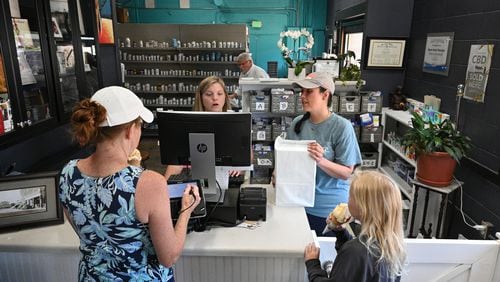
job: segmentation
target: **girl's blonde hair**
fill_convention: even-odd
[[[359,235],[360,240],[367,248],[372,255],[379,258],[377,262],[387,265],[387,273],[381,274],[393,278],[401,275],[406,261],[406,252],[402,222],[402,203],[401,194],[396,184],[389,178],[380,172],[374,171],[362,171],[356,173],[353,178],[351,184],[350,196],[358,208],[361,222],[361,231]]]
[[[132,121],[127,123],[111,127],[102,127],[98,126],[106,119],[106,109],[98,103],[87,98],[77,103],[77,105],[73,108],[73,112],[71,118],[71,122],[73,137],[82,147],[89,144],[96,144],[105,140],[115,138],[124,130],[135,124],[136,126],[140,126],[142,119],[139,117]]]
[[[230,106],[230,101],[226,87],[224,82],[220,77],[214,76],[209,76],[202,80],[199,85],[196,91],[195,96],[195,100],[193,108],[193,111],[206,111],[203,105],[202,97],[203,93],[205,93],[209,87],[216,83],[220,84],[222,87],[224,91],[225,95],[225,103],[223,107],[222,111],[225,112],[231,109]]]

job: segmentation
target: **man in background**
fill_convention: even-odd
[[[254,79],[263,78],[269,78],[269,76],[265,70],[258,66],[254,64],[251,53],[245,52],[239,54],[236,61],[240,69],[240,78],[256,78]],[[239,94],[241,97],[241,89],[238,88],[235,93],[228,96],[231,98],[231,104],[238,104],[237,100]]]
[[[255,78],[269,78],[269,76],[265,70],[258,66],[253,63],[253,60],[251,54],[252,53],[244,52],[240,54],[239,54],[237,58],[237,62],[239,67],[241,71],[240,76],[240,78],[244,77]]]

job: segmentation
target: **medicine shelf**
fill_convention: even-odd
[[[395,153],[401,158],[414,167],[416,167],[416,163],[415,160],[409,158],[389,143],[387,141],[383,140],[383,144],[387,147],[392,151]]]
[[[158,108],[192,108],[193,106],[193,104],[186,104],[182,105],[174,104],[145,104],[144,106],[148,108],[152,108],[156,110]]]
[[[203,79],[207,77],[208,76],[178,76],[172,75],[174,76],[164,75],[125,75],[125,78],[169,78],[188,79]],[[235,76],[220,76],[221,78],[226,79],[239,79],[239,77]]]
[[[405,197],[411,201],[412,201],[413,197],[413,187],[404,180],[390,167],[386,165],[382,165],[379,169],[383,173],[390,177],[390,178],[394,180],[399,187],[401,192]]]
[[[149,51],[167,51],[171,52],[188,51],[198,51],[196,52],[205,51],[217,51],[238,52],[243,52],[246,50],[242,48],[212,48],[204,47],[200,48],[186,47],[180,47],[176,48],[172,47],[164,47],[166,48],[160,47],[120,47],[120,50],[127,51],[136,51],[140,52]]]
[[[136,94],[195,94],[195,91],[146,91],[138,90],[133,92]]]
[[[187,64],[185,65],[192,64],[196,64],[215,65],[236,65],[236,61],[184,61],[162,60],[157,61],[149,60],[122,60],[121,62],[125,64],[180,64],[178,65]]]

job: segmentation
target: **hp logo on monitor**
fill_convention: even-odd
[[[205,153],[208,149],[208,146],[206,144],[202,143],[201,143],[199,144],[198,144],[196,148],[197,148],[197,151],[201,153]]]

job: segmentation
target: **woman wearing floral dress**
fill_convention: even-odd
[[[80,145],[95,144],[95,152],[87,158],[72,160],[62,169],[59,186],[59,195],[66,215],[80,239],[80,249],[82,256],[79,265],[79,281],[173,281],[173,271],[171,267],[181,254],[186,236],[187,224],[192,211],[200,201],[198,188],[190,185],[184,193],[182,200],[182,210],[175,227],[171,221],[169,196],[164,177],[158,173],[127,164],[129,154],[136,149],[140,139],[142,122],[152,122],[154,116],[131,91],[122,87],[112,86],[97,91],[91,98],[81,101],[74,109],[71,120],[74,136]]]

